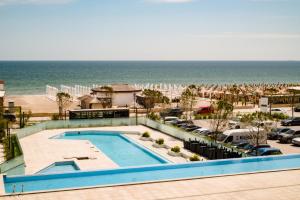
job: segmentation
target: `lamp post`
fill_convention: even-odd
[[[136,122],[135,122],[137,126],[138,122],[137,110],[136,103],[136,93],[134,93],[134,104],[135,116]]]

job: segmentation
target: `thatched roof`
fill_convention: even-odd
[[[108,88],[111,88],[113,93],[124,92],[139,92],[142,90],[138,89],[137,89],[130,85],[126,84],[110,84],[112,85],[108,85],[104,87],[100,87],[94,88],[91,90],[94,92],[109,92]]]

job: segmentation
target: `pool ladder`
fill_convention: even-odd
[[[12,193],[16,193],[16,185],[14,184],[13,186]],[[21,193],[25,192],[24,191],[24,185],[22,183],[21,188]]]

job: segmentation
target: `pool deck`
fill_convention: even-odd
[[[26,167],[25,168],[25,174],[33,174],[56,162],[70,160],[74,160],[81,170],[91,170],[115,168],[119,166],[113,162],[113,161],[93,145],[93,144],[86,140],[75,140],[51,139],[51,137],[58,135],[67,131],[102,130],[111,131],[121,131],[141,133],[148,131],[153,139],[164,138],[166,144],[171,147],[177,145],[183,148],[182,142],[174,138],[157,131],[148,128],[144,126],[121,126],[119,127],[112,127],[69,129],[59,129],[42,131],[38,133],[21,139],[20,142],[23,150]],[[139,140],[140,136],[135,134],[126,134],[129,138],[162,156],[168,160],[175,163],[180,163],[187,162],[187,159],[180,157],[174,157],[167,154],[168,150],[163,148],[159,149],[152,146],[153,142]],[[91,159],[85,160],[78,160],[73,157],[88,157]],[[189,156],[193,155],[192,153],[182,149],[183,153]]]
[[[1,200],[11,200],[18,199],[27,200],[53,199],[92,200],[121,200],[125,199],[132,200],[169,200],[174,199],[181,200],[220,200],[218,199],[227,200],[263,200],[267,199],[282,200],[299,200],[300,184],[300,170],[291,170],[289,171],[285,171],[273,172],[250,174],[227,176],[207,178],[187,180],[131,185],[127,185],[111,187],[96,188],[54,192],[30,194],[25,195],[9,196],[1,197]]]

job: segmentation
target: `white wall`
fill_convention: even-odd
[[[114,93],[113,96],[112,105],[115,106],[125,107],[127,105],[128,107],[134,104],[134,93]]]

